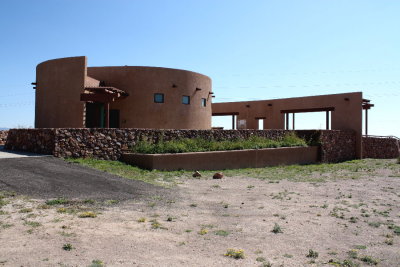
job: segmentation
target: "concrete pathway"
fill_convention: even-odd
[[[0,145],[0,159],[14,158],[33,157],[43,157],[48,156],[50,155],[45,155],[37,154],[26,152],[20,152],[8,150],[5,150],[3,145]]]

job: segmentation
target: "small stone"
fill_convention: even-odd
[[[223,178],[223,174],[218,172],[213,175],[213,179],[222,179]]]
[[[200,172],[196,171],[195,171],[192,176],[195,177],[201,177],[201,176]]]

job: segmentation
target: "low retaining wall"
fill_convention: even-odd
[[[166,141],[182,138],[194,138],[198,137],[217,140],[248,138],[254,135],[275,139],[280,138],[292,131],[280,130],[165,130],[143,129],[110,129],[96,128],[92,129],[84,128],[58,128],[54,129],[10,129],[5,147],[7,149],[25,151],[46,154],[52,154],[57,157],[91,157],[109,160],[116,160],[120,158],[122,153],[127,151],[131,145],[135,145],[137,141],[144,140],[148,140],[155,143],[162,139]],[[323,162],[336,162],[355,158],[355,135],[353,131],[299,130],[301,131],[293,131],[300,137],[306,139],[310,144],[321,145],[321,155],[320,160]]]
[[[311,147],[288,147],[280,148],[258,149],[245,150],[225,151],[202,152],[190,153],[162,154],[150,154],[128,153],[122,154],[121,160],[126,163],[147,169],[168,170],[168,171],[177,170],[216,170],[246,168],[254,168],[270,166],[297,164],[308,164],[318,162],[319,156],[319,147],[313,146]]]
[[[8,130],[0,130],[0,145],[4,145],[7,139],[8,134]]]
[[[368,137],[362,137],[363,151],[363,158],[372,158],[385,159],[396,158],[400,157],[400,147],[399,140],[395,138],[391,137]]]

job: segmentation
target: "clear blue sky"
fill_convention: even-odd
[[[216,94],[215,102],[278,98],[357,91],[363,91],[366,98],[370,98],[376,106],[370,111],[370,134],[400,136],[399,120],[400,82],[400,0],[337,0],[333,1],[307,0],[262,0],[258,1],[212,0],[108,0],[37,0],[33,1],[3,0],[1,4],[0,31],[1,56],[0,75],[0,127],[33,126],[34,116],[34,91],[30,85],[35,79],[35,68],[38,63],[52,58],[87,55],[89,66],[131,65],[168,67],[192,70],[210,76],[213,80],[213,89]],[[316,128],[325,123],[314,116],[305,115],[296,121],[299,128]],[[219,120],[213,124],[227,123]]]

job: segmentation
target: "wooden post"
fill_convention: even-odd
[[[365,135],[368,136],[368,109],[365,109]]]
[[[330,123],[329,116],[329,111],[326,111],[326,130],[329,130]]]
[[[232,130],[236,129],[235,128],[235,115],[232,115]]]
[[[105,102],[105,128],[110,128],[109,121],[109,113],[110,105],[108,101],[106,104]]]
[[[289,130],[289,113],[285,113],[286,117],[286,126],[285,130]]]
[[[293,118],[292,119],[292,130],[295,130],[295,113],[292,113]]]

